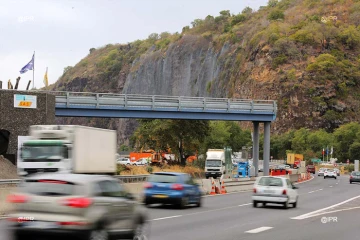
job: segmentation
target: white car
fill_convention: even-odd
[[[138,166],[144,166],[148,164],[148,162],[147,158],[142,158],[138,160],[137,161],[132,163],[133,165]]]
[[[334,168],[334,170],[337,174],[337,176],[340,176],[340,170],[338,168]]]
[[[337,179],[337,172],[333,169],[326,169],[324,173],[324,179],[327,178],[333,178]]]
[[[326,171],[326,168],[320,168],[318,172],[318,176],[324,176],[324,172]]]
[[[289,179],[284,177],[270,176],[262,176],[257,179],[254,185],[253,193],[252,198],[253,203],[253,207],[257,207],[257,203],[261,203],[265,206],[268,203],[282,204],[286,210],[289,206],[291,203],[293,207],[296,208],[298,200],[298,195],[297,191],[298,187],[294,186]]]
[[[117,159],[117,161],[118,164],[127,165],[131,165],[131,162],[129,158],[121,158]]]

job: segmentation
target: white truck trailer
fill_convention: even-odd
[[[17,164],[18,170],[18,174],[22,176],[40,172],[61,172],[84,173],[115,174],[116,170],[116,148],[117,142],[116,135],[116,131],[75,125],[34,125],[30,127],[29,135],[30,139],[23,141],[20,151],[20,157]]]
[[[225,172],[225,150],[223,149],[208,149],[207,154],[206,152],[205,171],[205,177],[207,178],[212,177],[216,179],[217,177],[221,177]]]

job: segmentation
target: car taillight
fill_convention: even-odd
[[[184,188],[182,184],[173,184],[171,187],[171,189],[176,190],[183,190]]]
[[[287,193],[286,189],[284,189],[282,193],[284,195],[288,194]]]
[[[83,226],[88,224],[85,222],[58,222],[59,225],[66,226]]]
[[[92,203],[91,199],[87,198],[70,198],[72,199],[67,199],[62,203],[65,205],[70,207],[79,208],[85,208],[89,207]]]
[[[28,197],[23,195],[15,194],[11,194],[13,195],[9,195],[7,199],[8,202],[13,203],[24,203],[28,201]]]
[[[151,188],[154,186],[150,183],[145,183],[144,186],[144,188]]]
[[[255,187],[253,190],[253,193],[256,193],[257,191],[257,189]]]
[[[350,175],[350,179],[354,178],[352,177],[354,176]]]

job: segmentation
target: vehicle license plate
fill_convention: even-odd
[[[153,195],[153,197],[158,198],[168,198],[168,196],[166,195]]]
[[[273,194],[275,192],[272,190],[264,190],[264,193],[267,194]]]
[[[28,221],[30,222],[26,222],[23,224],[24,228],[29,228],[44,229],[48,229],[57,228],[57,224],[53,222],[34,221]]]

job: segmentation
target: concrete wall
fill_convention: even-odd
[[[0,129],[5,129],[11,132],[9,146],[7,154],[17,154],[17,136],[24,136],[28,135],[29,125],[46,124],[55,124],[55,96],[49,94],[29,91],[7,90],[0,90]],[[14,94],[35,95],[37,96],[37,109],[14,108]]]

